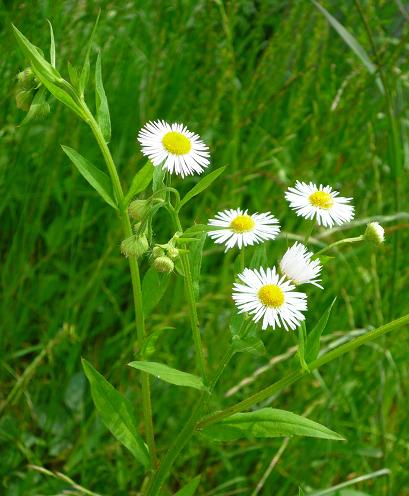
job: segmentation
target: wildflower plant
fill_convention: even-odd
[[[321,280],[327,263],[336,263],[322,254],[329,251],[335,255],[341,246],[352,243],[370,241],[374,247],[384,242],[384,229],[377,223],[369,224],[365,233],[357,237],[340,239],[314,253],[310,247],[310,235],[303,237],[281,254],[278,260],[265,259],[259,267],[250,267],[246,255],[246,246],[275,242],[280,230],[279,220],[271,213],[249,213],[247,205],[222,211],[206,223],[184,227],[182,214],[184,206],[209,187],[224,171],[224,167],[214,168],[208,147],[199,136],[180,123],[172,124],[159,120],[146,123],[136,138],[147,161],[136,173],[126,193],[109,147],[111,132],[109,108],[103,84],[101,54],[97,57],[95,68],[95,113],[91,111],[84,94],[90,92],[91,50],[95,28],[89,42],[83,67],[69,66],[69,80],[65,80],[57,68],[54,38],[51,27],[50,62],[17,28],[13,27],[19,45],[30,65],[27,74],[44,101],[47,91],[75,113],[91,130],[101,153],[107,173],[68,145],[62,149],[87,182],[114,211],[122,227],[122,238],[118,244],[129,265],[135,315],[135,331],[138,343],[137,359],[128,364],[138,375],[141,385],[141,397],[128,400],[84,358],[83,365],[96,409],[104,424],[145,470],[144,480],[138,481],[141,493],[151,496],[161,494],[178,456],[196,432],[200,432],[212,441],[232,441],[244,438],[266,438],[288,436],[307,436],[341,441],[344,436],[312,420],[292,412],[268,407],[256,409],[257,405],[329,362],[409,322],[406,315],[320,355],[320,338],[325,329],[334,303],[325,311],[317,323],[308,321],[308,309],[315,304],[310,292],[312,284],[322,289]],[[199,324],[197,297],[201,253],[207,234],[214,242],[239,251],[240,269],[232,278],[232,296],[230,327],[231,341],[218,365],[207,363],[203,333]],[[233,356],[240,352],[253,352],[263,346],[262,339],[278,339],[283,331],[298,331],[298,363],[277,381],[230,406],[212,412],[210,400]],[[187,372],[147,359],[146,351],[151,332],[146,317],[166,291],[171,273],[183,280],[197,365]],[[342,197],[330,187],[297,181],[283,196],[298,215],[313,222],[313,226],[334,227],[351,221],[355,213],[350,199]],[[197,394],[188,419],[182,421],[171,446],[161,446],[158,457],[157,442],[162,442],[154,427],[155,398],[151,396],[151,375],[174,386],[194,388]],[[175,233],[170,240],[155,239],[152,227],[158,214],[169,216]],[[171,175],[184,176],[204,174],[183,198],[171,182]],[[194,495],[200,479],[196,479],[185,487],[184,495]],[[142,275],[140,260],[149,260],[151,267]],[[139,409],[142,413],[142,422],[136,418]],[[158,272],[163,274],[159,279],[152,276]],[[143,284],[153,278],[155,282]]]

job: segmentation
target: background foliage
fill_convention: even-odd
[[[362,0],[362,8],[374,38],[376,57],[353,0],[328,0],[322,3],[358,39],[372,58],[381,61],[392,94],[394,117],[402,139],[403,160],[394,181],[385,99],[368,71],[312,4],[303,0],[243,0],[224,3],[202,0],[137,0],[129,2],[43,0],[31,2],[0,2],[0,129],[1,299],[0,474],[3,494],[16,496],[61,494],[73,485],[28,467],[34,465],[61,472],[95,493],[120,495],[137,494],[141,470],[96,417],[80,362],[83,355],[135,403],[139,394],[136,370],[123,366],[133,359],[131,287],[126,263],[119,251],[120,229],[114,214],[83,181],[59,146],[72,146],[102,168],[101,158],[88,129],[69,111],[53,100],[48,118],[19,128],[25,114],[15,107],[14,93],[16,73],[26,66],[9,29],[12,21],[37,45],[48,51],[49,35],[46,19],[52,20],[57,44],[57,67],[64,73],[67,62],[80,60],[99,9],[102,13],[96,41],[102,52],[104,83],[110,105],[113,131],[111,147],[125,185],[144,161],[136,142],[137,131],[149,118],[183,121],[211,146],[213,167],[227,166],[224,176],[186,208],[185,227],[196,221],[203,223],[218,210],[240,206],[259,211],[272,210],[288,233],[301,233],[306,226],[288,210],[282,192],[297,179],[327,183],[354,197],[358,218],[396,215],[394,196],[397,182],[401,212],[408,211],[408,14],[402,1]],[[269,440],[212,445],[205,440],[190,444],[179,459],[177,474],[171,481],[173,491],[202,472],[198,495],[251,494],[281,446],[281,457],[259,494],[295,495],[301,485],[307,493],[385,468],[391,470],[389,477],[371,478],[353,487],[369,494],[409,495],[407,394],[409,385],[408,342],[404,329],[341,359],[265,403],[311,417],[347,437],[348,443],[311,439]],[[324,291],[312,290],[307,323],[314,323],[337,294],[338,299],[325,336],[333,338],[381,323],[408,312],[408,216],[403,214],[392,222],[384,221],[389,242],[376,255],[365,245],[344,249],[342,258],[325,266]],[[199,311],[210,364],[215,364],[228,341],[227,323],[232,306],[231,295],[235,253],[224,254],[208,240],[205,245]],[[266,356],[237,355],[219,388],[220,405],[235,401],[277,379],[290,366],[296,335],[278,331],[265,333]],[[154,359],[188,372],[195,366],[182,283],[174,274],[170,290],[147,322],[149,333],[162,330],[154,348]],[[196,393],[153,380],[154,418],[162,450],[173,438],[180,419],[187,413]],[[156,226],[157,239],[164,242],[173,234],[166,216]],[[267,246],[272,264],[288,242],[284,238]],[[397,268],[393,268],[393,237],[399,232]],[[176,186],[186,192],[198,179],[190,177]],[[359,225],[347,231],[351,236],[363,232]],[[325,241],[337,239],[340,233],[334,232]],[[391,297],[394,278],[396,299]]]

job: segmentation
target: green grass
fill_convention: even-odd
[[[307,226],[289,210],[282,194],[297,179],[331,184],[345,196],[353,196],[357,220],[383,215],[388,242],[378,251],[361,244],[342,249],[342,256],[326,264],[323,290],[310,290],[307,325],[313,325],[335,296],[339,297],[325,335],[333,337],[379,325],[408,312],[409,186],[408,96],[409,72],[407,49],[409,27],[396,1],[362,2],[392,98],[393,118],[401,137],[402,163],[394,170],[386,102],[372,76],[309,1],[274,0],[225,2],[225,10],[216,2],[196,0],[113,2],[0,2],[0,119],[1,307],[0,465],[1,495],[20,496],[63,494],[70,484],[29,468],[32,464],[65,474],[92,492],[114,496],[138,494],[143,471],[111,436],[96,415],[80,362],[83,355],[140,409],[139,372],[124,365],[134,359],[133,308],[128,267],[119,250],[121,232],[114,212],[89,188],[61,150],[60,144],[74,147],[103,169],[102,159],[88,128],[54,99],[48,119],[19,128],[24,115],[14,104],[15,75],[26,66],[10,30],[11,21],[47,54],[49,37],[46,19],[52,20],[57,44],[57,66],[67,76],[66,63],[80,60],[100,7],[102,12],[95,45],[102,50],[104,82],[110,106],[113,132],[111,148],[126,186],[144,161],[136,142],[137,131],[148,119],[182,120],[211,146],[213,167],[228,166],[222,177],[185,209],[184,228],[194,221],[204,223],[219,210],[241,206],[258,211],[272,210],[288,233],[302,234]],[[402,329],[330,364],[262,405],[284,408],[309,417],[346,436],[346,443],[304,438],[291,440],[258,494],[284,496],[322,489],[386,468],[391,476],[369,479],[352,487],[372,495],[409,495],[409,415],[407,404],[409,373],[407,329]],[[214,446],[200,436],[182,452],[165,496],[202,473],[199,495],[252,494],[282,444],[282,440],[244,441]],[[229,341],[228,330],[235,253],[226,254],[208,240],[205,246],[198,313],[212,370]],[[193,371],[195,361],[183,286],[175,274],[168,292],[147,322],[148,333],[163,329],[153,359],[185,371]],[[278,330],[263,335],[268,356],[237,355],[218,387],[214,407],[228,406],[279,379],[294,364],[291,356],[270,367],[227,399],[224,393],[297,343],[296,335]],[[154,420],[160,456],[175,437],[181,418],[188,415],[197,393],[152,380]],[[374,62],[375,56],[353,0],[321,2],[359,40]],[[156,218],[156,238],[164,244],[173,233],[167,216]],[[283,238],[266,246],[273,264],[288,242]],[[175,181],[180,192],[188,191],[198,178]],[[365,224],[347,229],[347,236],[361,234]],[[335,231],[318,242],[340,240],[341,232]],[[395,185],[399,186],[400,213],[396,211]],[[393,263],[394,238],[397,234],[397,267]],[[15,386],[24,373],[26,380]],[[391,306],[393,281],[395,298]]]

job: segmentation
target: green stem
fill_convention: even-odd
[[[313,258],[317,258],[320,255],[333,248],[344,244],[348,244],[362,241],[364,240],[364,236],[362,234],[361,236],[350,238],[346,238],[335,242],[323,248],[319,251],[315,253]]]
[[[305,375],[305,371],[299,370],[290,373],[285,377],[277,382],[258,392],[246,399],[224,410],[211,415],[207,417],[198,423],[197,427],[202,428],[239,412],[246,410],[256,404],[265,400],[282,389],[296,382]],[[352,351],[366,343],[370,342],[383,335],[404,325],[409,324],[409,314],[374,330],[370,331],[363,335],[329,352],[313,361],[309,365],[310,372],[332,361],[348,352]]]
[[[98,144],[105,161],[113,186],[114,193],[120,209],[120,216],[123,232],[125,237],[129,237],[133,234],[130,219],[125,205],[123,205],[124,195],[116,167],[108,146],[105,141],[99,126],[89,109],[84,102],[83,109],[87,116],[87,122],[91,129]],[[143,349],[144,342],[146,335],[142,299],[142,290],[138,263],[135,257],[129,257],[129,264],[132,282],[135,313],[135,320],[139,350]],[[142,405],[147,442],[151,458],[154,466],[156,462],[156,452],[152,416],[152,410],[150,392],[150,382],[149,375],[145,372],[141,372]]]
[[[304,238],[303,244],[306,245],[307,245],[310,238],[314,229],[315,225],[315,221],[311,221],[310,224],[311,224],[309,228],[308,228]]]
[[[191,326],[197,361],[199,370],[204,382],[206,381],[206,363],[203,348],[200,332],[199,325],[196,302],[190,266],[189,258],[187,253],[181,253],[180,257],[183,269],[184,277],[185,291],[188,304]],[[169,210],[172,216],[176,231],[183,232],[178,213],[171,207]],[[184,250],[187,247],[183,246]]]

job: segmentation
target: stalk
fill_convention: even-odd
[[[349,244],[362,241],[364,240],[364,236],[360,234],[360,236],[349,238],[345,238],[328,245],[317,252],[315,253],[313,258],[317,258],[318,256],[335,247],[345,244]]]
[[[125,237],[129,237],[133,234],[130,219],[125,205],[123,205],[124,195],[116,167],[108,146],[105,141],[99,126],[94,117],[83,101],[83,109],[87,117],[87,121],[94,135],[105,161],[113,186],[114,193],[120,209],[120,218],[123,232]],[[142,302],[142,290],[138,263],[135,257],[128,257],[133,291],[133,297],[135,313],[135,322],[139,349],[142,350],[146,334]],[[146,439],[153,464],[154,466],[156,462],[156,450],[154,436],[150,390],[150,382],[149,375],[145,372],[141,372],[142,405],[146,437]]]

